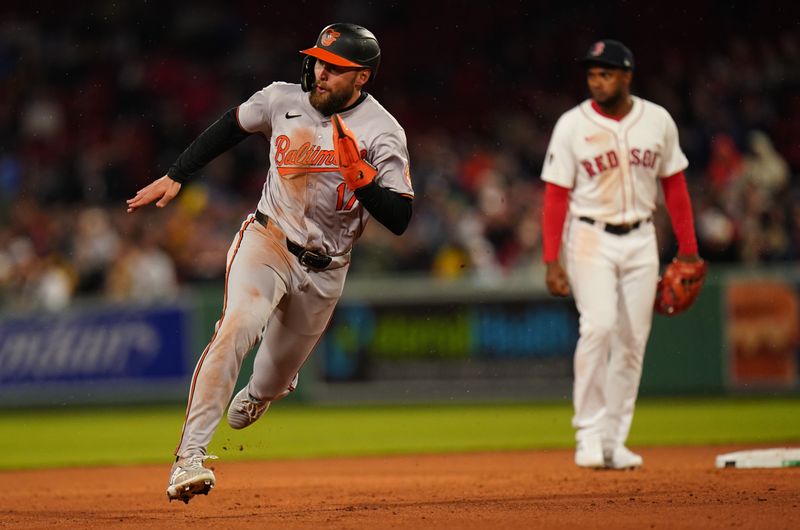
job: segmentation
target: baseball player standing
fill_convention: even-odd
[[[650,332],[659,268],[657,244],[653,220],[659,181],[679,246],[678,259],[689,262],[699,261],[691,205],[683,172],[689,163],[680,148],[676,124],[664,108],[629,93],[634,62],[631,50],[613,39],[594,42],[584,60],[591,98],[563,114],[555,125],[542,171],[545,188],[543,219],[544,256],[547,288],[552,295],[567,296],[571,287],[579,314],[579,338],[574,356],[573,423],[576,433],[575,463],[580,467],[626,469],[641,467],[643,459],[625,446],[632,421],[646,343]],[[564,246],[564,266],[559,256],[562,239]]]
[[[363,87],[376,73],[381,59],[377,38],[363,26],[339,23],[324,28],[313,47],[305,50],[300,84],[275,82],[225,114],[195,140],[162,177],[141,190],[128,203],[129,213],[154,201],[162,208],[173,199],[191,174],[251,134],[262,134],[269,142],[271,164],[257,209],[244,221],[228,252],[223,310],[211,340],[197,363],[191,383],[185,420],[167,490],[168,498],[189,501],[195,494],[207,494],[215,484],[213,471],[203,466],[209,444],[234,389],[244,356],[261,338],[251,378],[230,403],[226,420],[237,430],[254,423],[272,403],[294,390],[300,369],[320,337],[343,290],[352,247],[372,216],[399,236],[410,222],[413,194],[405,132],[398,123]]]

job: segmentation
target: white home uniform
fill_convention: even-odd
[[[233,391],[244,356],[264,336],[255,359],[248,391],[254,398],[274,400],[293,390],[300,369],[326,327],[342,291],[353,245],[361,234],[370,216],[356,199],[337,170],[330,121],[310,105],[308,94],[302,91],[300,85],[276,82],[260,91],[239,107],[237,117],[242,130],[263,135],[269,142],[271,164],[258,206],[259,215],[249,215],[228,251],[223,312],[211,340],[199,360],[193,376],[184,427],[175,455],[204,454]],[[370,94],[357,105],[339,114],[357,138],[362,157],[377,168],[376,184],[413,198],[405,133],[399,124]],[[333,257],[330,265],[322,271],[308,268],[286,247],[291,244]]]
[[[587,436],[600,437],[604,448],[610,449],[624,444],[630,429],[640,379],[645,348],[650,330],[659,266],[656,236],[652,220],[659,185],[658,178],[674,175],[688,167],[688,161],[680,149],[676,125],[665,108],[632,95],[633,107],[624,118],[617,120],[601,115],[589,99],[563,114],[555,126],[546,157],[542,174],[542,180],[571,190],[568,216],[563,235],[563,247],[565,267],[580,316],[580,335],[574,356],[574,426],[579,444]]]

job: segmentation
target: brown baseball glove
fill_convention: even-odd
[[[701,259],[692,262],[682,261],[675,258],[667,267],[664,273],[659,279],[656,292],[655,309],[658,313],[670,316],[683,312],[693,304],[699,294],[705,279],[707,270],[706,262]]]

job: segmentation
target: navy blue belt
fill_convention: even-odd
[[[652,217],[642,220],[637,221],[632,223],[616,224],[603,223],[592,218],[584,216],[580,216],[579,220],[593,225],[597,225],[607,232],[616,235],[624,235],[644,224],[651,222]]]

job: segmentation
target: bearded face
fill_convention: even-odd
[[[331,64],[317,58],[314,68],[315,80],[314,88],[309,92],[309,100],[312,106],[322,114],[328,116],[355,102],[359,94],[361,88],[368,78],[369,71],[363,68],[343,67]]]
[[[320,82],[318,80],[316,86],[309,94],[309,98],[311,105],[323,115],[328,116],[333,114],[342,108],[344,108],[353,97],[356,89],[351,85],[347,85],[334,89],[328,85],[324,85],[320,86]]]

